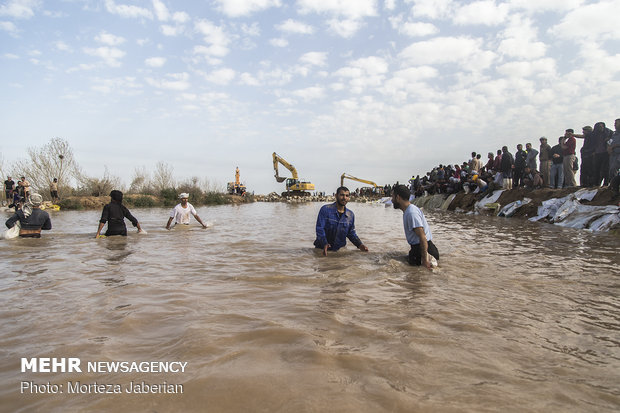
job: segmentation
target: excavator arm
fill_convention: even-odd
[[[341,176],[341,186],[344,186],[344,178],[348,179],[371,185],[376,189],[378,185],[375,182],[358,178],[348,174],[344,173]]]
[[[278,163],[282,164],[286,168],[291,172],[293,179],[297,180],[298,176],[297,171],[293,165],[289,163],[274,152],[273,155],[273,163],[274,167],[275,175],[277,182],[283,182],[286,178],[279,175],[278,168]]]

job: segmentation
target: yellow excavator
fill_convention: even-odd
[[[286,181],[286,192],[282,192],[282,196],[288,196],[292,195],[307,196],[311,194],[307,191],[315,191],[315,185],[308,181],[299,179],[296,168],[291,164],[274,152],[273,155],[273,164],[275,172],[275,177],[278,183]],[[280,163],[292,173],[292,177],[288,178],[280,176],[278,170],[278,164]]]
[[[238,167],[236,167],[235,176],[235,181],[233,182],[228,182],[227,187],[228,193],[231,194],[243,195],[246,191],[246,189],[245,185],[240,182],[240,172]]]
[[[346,173],[341,174],[341,182],[340,186],[344,186],[344,179],[348,179],[371,185],[375,188],[379,187],[378,186],[375,182],[358,178],[353,176]]]
[[[383,188],[379,187],[375,182],[369,180],[361,179],[346,173],[343,173],[340,178],[341,181],[340,186],[344,186],[344,179],[348,179],[371,185],[373,186],[374,195],[380,195],[382,191]],[[366,188],[366,191],[362,191],[365,192],[370,192],[370,188]]]

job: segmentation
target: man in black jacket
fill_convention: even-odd
[[[117,190],[114,190],[110,192],[111,202],[104,206],[99,225],[95,238],[99,238],[101,231],[107,221],[108,227],[104,236],[118,235],[127,236],[127,229],[124,220],[126,217],[131,222],[133,226],[138,228],[138,232],[143,232],[138,221],[122,203],[123,193]]]
[[[33,192],[25,205],[6,221],[5,225],[10,229],[19,221],[20,225],[19,237],[40,238],[41,234],[41,230],[51,230],[52,226],[50,218],[48,213],[40,209],[40,205],[42,204],[42,195]]]
[[[527,153],[523,149],[522,144],[517,144],[517,152],[515,153],[514,160],[513,189],[523,185],[523,178],[524,170],[526,165]]]
[[[500,169],[502,173],[503,181],[503,189],[512,189],[512,182],[514,163],[514,159],[512,154],[508,150],[507,146],[502,146],[502,155],[501,160]]]
[[[552,163],[550,177],[549,187],[555,189],[559,189],[563,187],[564,174],[563,161],[563,153],[562,142],[564,141],[564,137],[562,136],[558,138],[558,144],[552,147],[550,152],[550,156]]]

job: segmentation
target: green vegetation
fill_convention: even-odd
[[[206,193],[205,193],[201,200],[203,204],[210,205],[219,205],[226,204],[231,202],[230,197],[220,193],[212,192],[208,192]]]
[[[70,198],[63,199],[58,202],[59,207],[60,206],[61,210],[80,210],[84,209],[84,207],[79,198],[72,197]]]
[[[139,195],[137,196],[129,196],[124,199],[124,203],[129,207],[136,207],[140,208],[145,207],[153,207],[158,206],[158,203],[154,197],[147,195]]]

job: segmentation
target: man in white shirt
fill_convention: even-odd
[[[392,202],[395,209],[400,209],[404,212],[403,219],[404,229],[407,240],[411,247],[408,258],[409,264],[418,266],[422,265],[429,269],[433,268],[432,267],[430,255],[439,261],[439,253],[432,241],[432,233],[424,215],[419,208],[411,204],[409,200],[411,195],[409,189],[403,185],[398,185],[393,188]]]
[[[175,225],[180,224],[185,225],[189,225],[190,221],[190,216],[193,215],[197,221],[201,224],[203,228],[207,228],[198,215],[194,207],[188,202],[189,194],[187,193],[183,193],[178,196],[181,200],[181,203],[176,205],[171,211],[169,219],[166,226],[166,229],[170,229],[172,221],[174,220]]]

